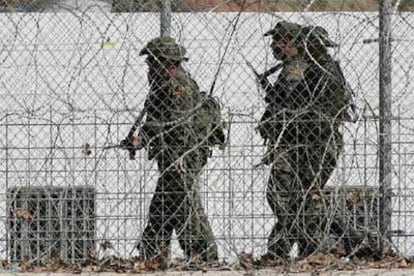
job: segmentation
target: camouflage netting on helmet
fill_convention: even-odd
[[[316,43],[324,45],[326,47],[337,47],[338,45],[333,41],[329,37],[329,35],[325,28],[320,26],[304,25],[286,21],[279,21],[274,28],[266,32],[263,36],[272,36],[275,38],[289,38],[299,43]]]
[[[146,46],[141,50],[140,55],[150,55],[158,58],[162,57],[168,60],[189,60],[185,56],[186,52],[185,48],[177,44],[173,38],[167,37],[158,37],[148,42]]]

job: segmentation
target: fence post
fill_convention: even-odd
[[[161,36],[171,36],[171,0],[161,0],[161,15],[160,22],[161,32]]]
[[[390,248],[390,235],[392,204],[391,206],[392,171],[392,150],[391,146],[392,138],[391,122],[392,118],[391,103],[391,95],[392,91],[391,80],[391,75],[392,71],[391,64],[391,25],[392,7],[391,0],[380,0],[379,31],[379,59],[380,63],[379,72],[379,120],[379,157],[380,205],[379,214],[380,218],[379,223],[381,238],[381,249],[387,252]]]

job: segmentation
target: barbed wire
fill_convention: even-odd
[[[75,7],[61,1],[36,1],[26,6],[8,6],[1,15],[0,90],[1,106],[0,127],[3,137],[0,142],[1,194],[4,203],[3,224],[0,229],[1,258],[13,261],[22,259],[25,252],[30,252],[32,264],[48,257],[61,241],[53,240],[43,249],[36,248],[34,226],[40,232],[47,233],[47,227],[64,234],[72,231],[94,233],[91,238],[83,241],[68,236],[64,237],[76,253],[64,261],[85,261],[91,252],[98,259],[112,253],[121,259],[140,256],[136,246],[145,228],[152,196],[159,177],[164,176],[155,161],[149,161],[146,150],[137,152],[137,161],[129,161],[127,152],[121,149],[105,150],[106,146],[117,145],[123,139],[142,108],[148,92],[147,65],[139,53],[149,41],[159,35],[159,6],[142,6],[153,12],[109,12],[114,9],[112,1],[92,2]],[[276,64],[270,46],[271,40],[262,36],[281,20],[324,27],[339,46],[329,51],[339,61],[349,84],[356,93],[355,102],[360,112],[357,122],[344,124],[341,129],[344,141],[337,167],[328,182],[324,206],[329,211],[323,216],[329,226],[338,214],[346,220],[344,232],[330,245],[328,229],[324,229],[325,247],[334,247],[349,237],[351,228],[363,236],[347,256],[352,258],[369,241],[383,239],[379,234],[372,239],[367,235],[378,230],[378,167],[378,69],[378,11],[333,12],[320,1],[305,1],[300,5],[293,1],[287,5],[294,10],[275,12],[276,6],[260,1],[240,3],[218,0],[205,8],[182,2],[173,9],[191,11],[172,14],[172,36],[187,49],[189,60],[183,66],[197,82],[201,91],[213,91],[223,104],[222,115],[228,137],[224,151],[215,150],[199,176],[200,196],[217,244],[219,259],[235,263],[246,252],[259,259],[266,254],[269,234],[277,220],[266,200],[266,188],[270,172],[268,165],[256,168],[268,151],[256,129],[266,106],[265,95],[246,61],[260,73]],[[394,250],[405,255],[413,254],[410,209],[413,203],[410,196],[412,117],[411,110],[412,70],[410,45],[414,23],[411,14],[399,10],[411,8],[402,1],[396,1],[394,5],[392,47],[393,61],[393,133],[393,188],[395,192],[391,230],[402,230],[405,234],[392,239]],[[185,258],[176,237],[184,233],[180,228],[173,236],[171,255]],[[70,208],[74,210],[58,227],[51,213]],[[16,217],[12,211],[19,208],[30,211],[33,221]],[[93,192],[77,198],[76,187],[91,187]],[[294,220],[299,223],[304,205],[299,206]],[[196,148],[198,144],[180,156],[180,162]],[[105,241],[111,244],[106,250],[96,246]],[[70,199],[60,190],[75,191]],[[275,82],[280,73],[275,72],[268,80]],[[71,220],[78,229],[69,228]],[[273,145],[278,150],[280,142]],[[77,213],[81,206],[87,208]],[[309,12],[321,9],[325,12]],[[231,12],[217,12],[226,9]]]

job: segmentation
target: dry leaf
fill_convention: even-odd
[[[359,192],[355,191],[350,191],[352,192],[347,193],[346,197],[346,201],[350,202],[351,203],[355,204],[361,201],[361,196]]]
[[[192,259],[192,264],[197,265],[201,265],[203,261],[202,262],[202,258],[200,254],[196,254],[192,255],[194,256]]]
[[[71,271],[72,274],[81,274],[82,272],[82,268],[80,267],[74,267]]]
[[[49,259],[47,264],[46,266],[48,271],[57,272],[64,269],[65,267],[65,265],[62,260],[58,256],[54,256]]]
[[[408,264],[406,260],[404,259],[400,261],[399,266],[401,268],[407,268],[408,266]]]
[[[31,222],[33,219],[33,217],[29,210],[22,208],[15,208],[13,211],[14,214],[16,218],[24,220]]]
[[[30,267],[29,261],[28,257],[24,257],[20,262],[20,268],[22,272],[26,272],[29,271]]]
[[[239,254],[239,261],[241,266],[245,269],[253,269],[253,264],[254,262],[253,257],[251,253],[249,253],[243,252]]]
[[[92,153],[91,147],[89,143],[86,143],[86,144],[82,146],[82,153],[87,156],[90,156]]]
[[[144,262],[138,261],[140,262],[135,262],[134,265],[134,270],[136,270],[136,272],[145,271],[146,269],[146,263]]]
[[[182,258],[180,258],[176,257],[173,262],[173,266],[178,267],[180,267],[184,265],[185,264],[185,260]]]
[[[322,197],[318,194],[312,194],[312,198],[311,196],[312,200],[320,200],[321,198]]]
[[[5,260],[1,260],[0,263],[0,268],[6,270],[8,270],[10,266],[10,264]]]
[[[342,257],[347,255],[347,253],[345,249],[346,248],[339,247],[335,249],[335,256],[338,257]]]
[[[100,247],[104,250],[111,249],[113,248],[113,246],[111,242],[107,240],[104,241],[100,243]]]
[[[159,258],[154,258],[146,262],[146,270],[156,270],[160,269],[161,266]]]
[[[44,267],[36,266],[32,268],[31,271],[31,272],[36,273],[41,273],[45,271],[46,270],[48,270]]]
[[[302,264],[300,268],[301,268],[302,271],[312,271],[314,268],[311,264],[307,263],[303,263],[305,264]]]

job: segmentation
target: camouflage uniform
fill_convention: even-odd
[[[210,133],[206,126],[207,122],[202,120],[200,105],[204,102],[198,86],[188,73],[180,65],[181,61],[186,60],[184,48],[178,46],[173,39],[166,37],[152,39],[139,54],[148,56],[146,61],[149,66],[150,93],[145,103],[147,112],[146,120],[139,134],[143,139],[143,146],[147,149],[149,158],[156,158],[160,174],[154,195],[150,205],[148,223],[142,235],[142,239],[140,243],[140,254],[146,259],[152,258],[168,252],[173,230],[177,233],[179,242],[188,260],[196,256],[200,257],[204,261],[217,261],[217,248],[213,233],[202,205],[197,179],[207,160],[205,153],[208,140],[213,141],[215,136],[210,137],[199,131],[201,126]],[[224,143],[223,135],[217,143]]]
[[[299,45],[312,45],[312,40],[303,41],[313,35],[313,39],[318,38],[316,33],[311,35],[311,29],[306,29],[299,25],[282,21],[277,24],[275,28],[264,35],[283,36],[288,34],[299,50],[299,54],[293,58],[283,57],[283,68],[276,82],[266,89],[266,99],[267,106],[258,128],[262,137],[268,141],[268,151],[263,161],[272,166],[267,188],[267,200],[278,221],[273,228],[268,241],[268,250],[271,255],[287,259],[293,243],[297,242],[299,246],[299,255],[306,256],[316,251],[321,244],[323,236],[326,230],[325,203],[321,192],[336,166],[338,156],[342,147],[342,136],[339,130],[340,123],[346,118],[346,110],[350,100],[349,96],[346,92],[345,81],[337,63],[326,53],[314,60],[303,55],[305,48],[300,49]],[[332,42],[325,37],[320,38],[325,40],[327,46],[333,46]],[[274,48],[274,56],[279,57],[283,56]]]

